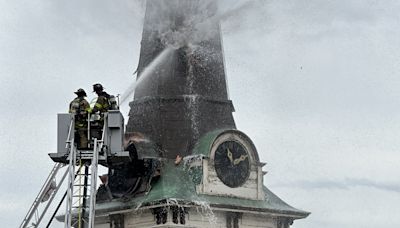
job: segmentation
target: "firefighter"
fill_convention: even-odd
[[[98,96],[97,100],[93,108],[92,112],[94,113],[99,112],[102,117],[106,111],[107,112],[110,108],[110,95],[104,91],[104,89],[102,85],[98,83],[93,85],[93,91],[94,93],[95,91]]]
[[[93,85],[93,92],[95,92],[98,96],[98,97],[95,104],[91,111],[91,136],[94,138],[101,139],[102,137],[102,132],[104,124],[104,115],[110,108],[111,107],[110,102],[110,98],[111,96],[107,93],[105,92],[103,86],[98,83]]]
[[[70,113],[74,114],[75,120],[75,139],[77,143],[78,149],[83,149],[88,147],[87,131],[88,125],[88,113],[90,110],[90,106],[86,99],[84,98],[87,96],[85,91],[81,88],[74,92],[77,96],[74,100],[70,103],[69,112]]]

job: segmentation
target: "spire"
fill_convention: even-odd
[[[158,144],[164,152],[164,157],[174,158],[178,154],[185,156],[190,154],[194,145],[201,136],[210,131],[227,128],[234,129],[235,125],[232,114],[233,110],[232,102],[228,98],[222,46],[216,1],[192,0],[148,0],[142,37],[137,84],[134,99],[130,104],[131,108],[126,132],[139,132],[148,139]]]

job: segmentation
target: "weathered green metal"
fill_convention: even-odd
[[[138,196],[127,201],[115,200],[111,202],[101,203],[98,204],[96,210],[97,215],[108,213],[111,211],[138,210],[145,207],[150,207],[154,205],[174,204],[177,203],[182,206],[195,206],[204,203],[208,204],[213,207],[241,210],[246,210],[258,212],[265,212],[288,215],[298,218],[303,218],[308,216],[309,212],[303,211],[290,206],[274,194],[268,188],[264,187],[265,196],[265,200],[253,200],[220,196],[202,195],[196,193],[196,184],[191,178],[189,169],[185,164],[175,165],[174,160],[168,159],[163,162],[160,179],[153,184],[150,192],[146,195]]]
[[[246,141],[250,143],[252,148],[255,152],[257,151],[255,146],[247,135],[240,131],[235,129],[219,129],[217,130],[211,131],[204,135],[198,140],[193,149],[192,152],[193,155],[200,155],[208,157],[214,142],[220,135],[227,133],[233,133],[240,136],[240,137],[245,139]],[[259,162],[259,158],[258,153],[254,153],[257,162]]]
[[[192,152],[193,155],[202,155],[206,157],[208,157],[212,146],[212,144],[217,137],[222,133],[226,131],[226,129],[220,129],[213,131],[209,132],[201,137],[195,145]]]

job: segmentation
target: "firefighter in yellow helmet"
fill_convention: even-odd
[[[87,137],[88,131],[87,132],[88,124],[88,113],[90,110],[90,106],[86,99],[85,100],[86,94],[86,92],[82,89],[81,88],[74,92],[77,96],[70,104],[69,109],[69,113],[74,114],[75,120],[75,140],[79,149],[84,149],[88,147],[88,141]]]

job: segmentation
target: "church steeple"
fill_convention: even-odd
[[[154,0],[148,0],[146,10],[138,71],[138,84],[135,92],[134,101],[129,104],[131,108],[126,132],[138,132],[159,145],[164,152],[164,157],[172,158],[179,154],[184,156],[191,154],[194,145],[200,137],[208,132],[219,129],[236,129],[232,114],[234,110],[232,103],[228,98],[222,46],[216,1],[182,0],[170,0],[166,1]]]
[[[138,72],[138,79],[134,99],[130,104],[131,108],[126,133],[127,137],[133,136],[128,149],[131,154],[132,161],[110,170],[107,186],[114,198],[121,198],[125,200],[114,199],[109,203],[105,197],[104,203],[99,203],[96,212],[102,225],[125,224],[125,227],[215,227],[240,227],[244,228],[257,227],[288,228],[294,220],[307,217],[309,213],[292,207],[283,201],[264,186],[264,164],[260,160],[255,146],[248,136],[236,129],[232,114],[234,108],[228,96],[216,0],[147,0],[147,4]],[[175,160],[176,155],[182,155],[184,163]],[[148,140],[136,140],[135,136],[144,137]]]

